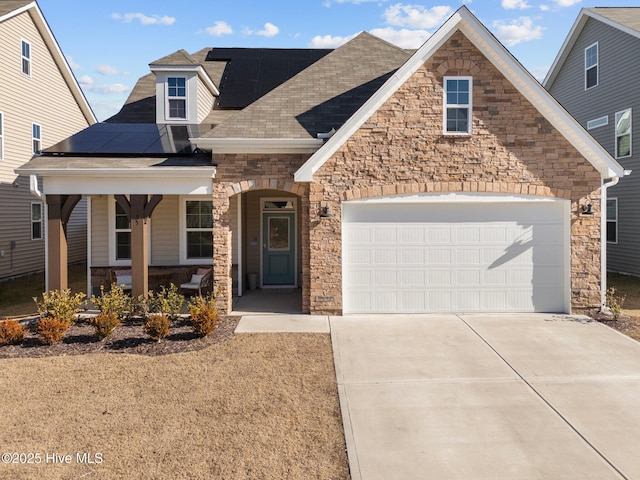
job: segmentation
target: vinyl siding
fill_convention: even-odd
[[[109,240],[108,217],[108,199],[112,198],[105,195],[93,196],[91,202],[91,252],[92,266],[109,266]]]
[[[44,240],[31,241],[30,204],[38,200],[29,192],[29,178],[18,178],[20,186],[16,188],[13,184],[17,177],[13,170],[28,161],[32,156],[32,122],[42,126],[42,148],[49,147],[89,125],[68,87],[29,13],[26,12],[0,23],[0,74],[4,87],[0,92],[0,109],[4,118],[4,156],[0,163],[0,224],[0,250],[5,250],[5,257],[0,256],[0,279],[44,270]],[[68,230],[69,262],[80,261],[86,259],[86,218],[79,204],[72,215]],[[21,70],[21,39],[31,44],[31,77],[24,75]],[[11,252],[10,241],[16,241],[16,248]],[[13,252],[13,268],[10,257]]]
[[[206,117],[210,114],[214,104],[214,97],[206,86],[198,79],[197,103],[197,122],[202,123]]]
[[[232,264],[237,265],[238,263],[238,209],[238,195],[230,198],[230,215],[231,217],[230,226],[232,234]]]
[[[180,264],[179,247],[179,197],[175,196],[164,196],[162,200],[155,209],[152,215],[151,224],[151,265],[176,265]]]
[[[608,196],[618,198],[618,244],[607,243],[607,266],[608,270],[640,275],[640,197],[636,194],[640,189],[640,90],[637,85],[640,74],[640,40],[594,19],[589,19],[549,91],[585,128],[588,121],[607,115],[609,124],[588,131],[614,158],[615,154],[615,113],[632,107],[632,157],[616,159],[625,168],[635,172],[630,176],[621,178],[619,184],[608,189]],[[597,86],[585,91],[584,84],[584,49],[598,41],[599,59],[599,82]]]

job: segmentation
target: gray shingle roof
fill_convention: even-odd
[[[178,66],[193,65],[197,65],[198,63],[189,53],[182,49],[181,49],[173,53],[150,63],[149,66]]]
[[[351,41],[330,53],[288,81],[267,94],[203,136],[214,138],[303,138],[316,137],[317,133],[327,132],[333,128],[338,129],[410,56],[408,52],[367,33],[362,33]]]
[[[637,31],[640,32],[640,7],[598,7],[586,9],[612,21]]]
[[[0,0],[0,16],[3,16],[16,10],[32,2],[34,0]]]

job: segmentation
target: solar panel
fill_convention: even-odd
[[[194,148],[188,137],[198,136],[198,125],[121,124],[115,123],[97,123],[45,150],[43,154],[98,155],[162,155],[189,154],[193,152]]]

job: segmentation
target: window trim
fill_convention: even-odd
[[[4,114],[1,110],[0,113],[0,160],[4,160],[4,147],[5,143],[4,132]]]
[[[20,50],[20,69],[22,74],[28,77],[32,77],[32,47],[31,43],[26,40],[21,39]],[[24,56],[23,49],[24,45],[28,45],[28,57]],[[25,60],[28,67],[28,72],[24,72]]]
[[[42,150],[42,125],[34,122],[32,124],[32,153],[33,155],[37,155],[41,154]],[[35,137],[35,129],[37,126],[38,130],[39,137]],[[39,145],[39,148],[37,151],[35,147],[37,141]]]
[[[593,129],[608,125],[608,115],[607,115],[600,117],[587,121],[587,130],[593,130]]]
[[[30,203],[30,219],[31,241],[40,241],[44,240],[44,206],[43,202],[34,201]],[[40,205],[40,217],[39,221],[35,221],[33,217],[33,211],[34,205]],[[34,237],[34,230],[33,228],[36,223],[40,223],[40,237]]]
[[[472,135],[473,131],[473,76],[443,76],[443,134],[447,136],[467,136]],[[467,80],[469,83],[469,100],[468,104],[447,104],[447,80]],[[461,109],[466,108],[468,112],[468,120],[467,131],[465,132],[447,131],[447,108],[457,108]]]
[[[584,79],[584,83],[585,91],[597,87],[599,84],[599,45],[597,41],[584,49],[584,73],[585,71]],[[596,61],[594,65],[587,67],[587,51],[594,47],[596,48]],[[593,86],[588,86],[587,81],[588,75],[588,71],[594,68],[596,69],[596,82]]]
[[[187,231],[186,223],[187,201],[213,201],[211,196],[193,195],[189,195],[185,196],[180,196],[179,231],[179,247],[180,265],[213,265],[213,258],[188,258],[187,255]],[[214,225],[211,230],[213,235]]]
[[[628,108],[623,110],[616,112],[614,116],[614,150],[616,159],[623,158],[628,158],[632,156],[633,149],[632,145],[633,117],[632,112],[632,108]],[[628,134],[619,135],[617,131],[618,115],[623,114],[628,111],[630,119],[629,132],[629,155],[620,156],[618,153],[618,139],[623,136]]]
[[[116,235],[115,220],[116,206],[115,208],[116,201],[114,195],[108,195],[107,200],[108,206],[107,210],[108,220],[108,244],[109,266],[131,266],[131,259],[116,259]],[[148,226],[149,231],[148,240],[148,256],[147,260],[149,265],[151,265],[152,253],[151,249],[152,245],[151,236],[152,238],[152,219],[148,219]],[[116,231],[126,231],[121,228]]]
[[[619,212],[618,206],[619,206],[617,197],[610,197],[606,199],[607,204],[610,201],[615,203],[615,219],[609,219],[608,212],[608,205],[606,205],[605,226],[605,238],[608,231],[608,227],[609,223],[615,223],[615,241],[610,241],[606,239],[607,244],[618,244],[618,240]]]
[[[167,75],[165,82],[165,116],[166,120],[183,121],[187,121],[189,116],[188,105],[188,94],[189,80],[186,76],[176,75]],[[169,96],[169,79],[180,79],[184,80],[185,85],[184,86],[185,92],[185,96]],[[184,101],[184,117],[172,117],[171,114],[170,104],[170,100],[180,100]]]

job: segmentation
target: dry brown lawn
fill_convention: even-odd
[[[40,464],[0,464],[0,478],[15,479],[317,479],[349,479],[349,474],[329,334],[241,334],[198,351],[156,356],[105,353],[37,358],[0,358],[0,452],[34,454],[30,459]],[[52,463],[54,455],[72,455],[70,464]]]

